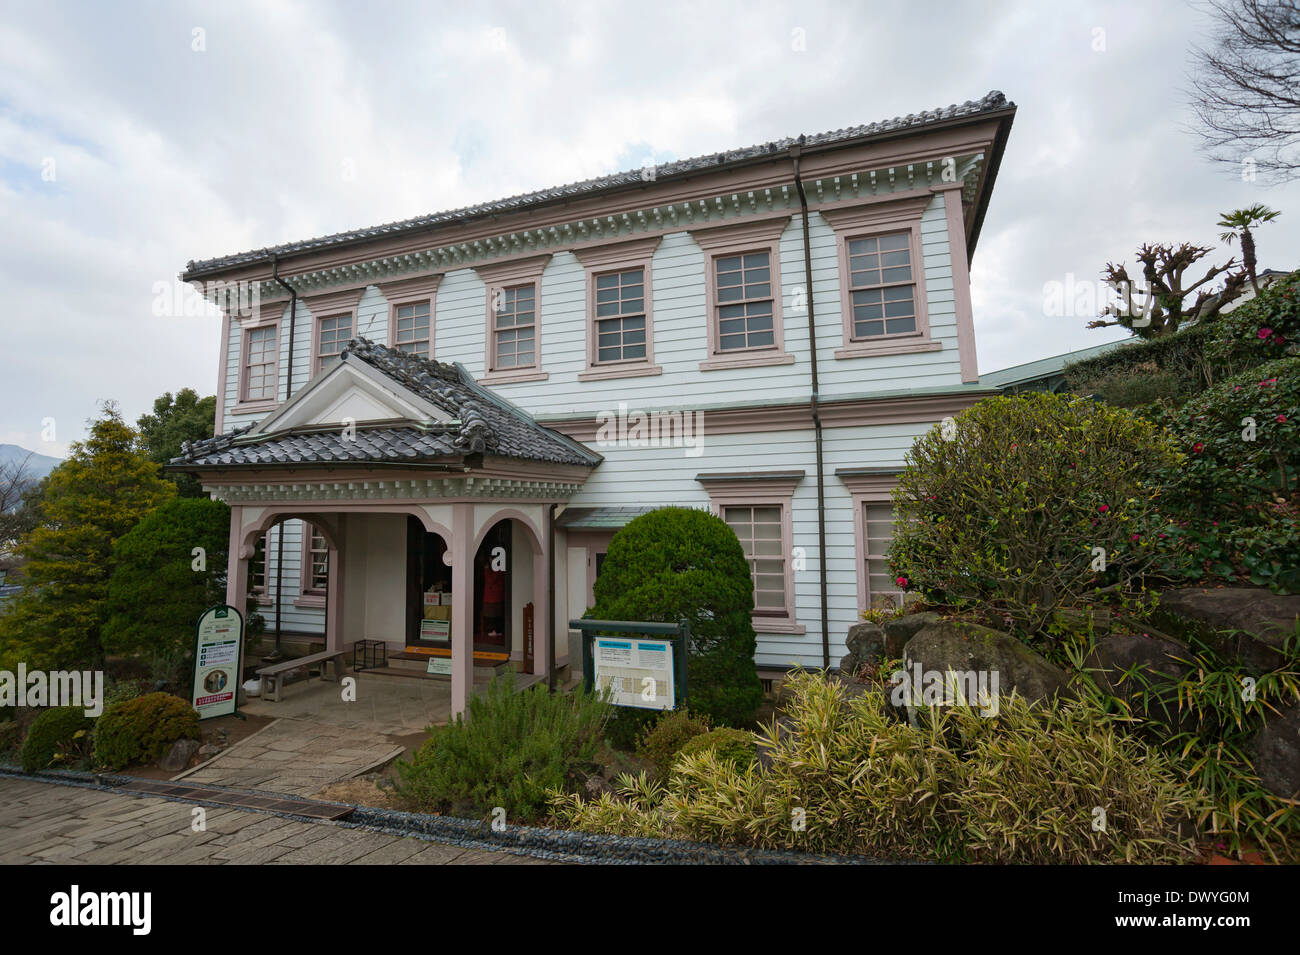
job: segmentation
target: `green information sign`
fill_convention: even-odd
[[[208,609],[200,616],[196,628],[191,703],[201,719],[237,714],[237,693],[242,676],[243,618],[236,608],[226,605],[219,605]]]

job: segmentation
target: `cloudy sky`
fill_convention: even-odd
[[[1294,266],[1300,258],[1300,184],[1275,188],[1212,164],[1197,152],[1186,102],[1188,49],[1209,37],[1204,12],[1183,2],[1114,3],[802,2],[404,3],[393,2],[5,3],[0,6],[0,318],[0,441],[62,456],[103,399],[115,399],[132,421],[161,393],[188,386],[215,393],[219,321],[207,315],[178,315],[158,299],[187,261],[383,222],[667,160],[881,119],[1002,91],[1020,107],[974,263],[972,282],[980,369],[988,371],[1119,337],[1112,331],[1087,331],[1084,318],[1045,315],[1044,284],[1094,278],[1107,259],[1128,259],[1142,240],[1217,243],[1217,213],[1261,201],[1285,213],[1258,234],[1262,267]]]

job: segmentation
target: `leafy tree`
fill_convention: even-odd
[[[137,433],[125,423],[113,402],[104,404],[101,417],[92,422],[87,440],[72,444],[70,457],[47,478],[42,508],[44,521],[21,541],[18,553],[26,559],[27,586],[0,618],[0,650],[20,651],[30,665],[48,668],[101,666],[103,661],[102,629],[107,618],[108,584],[113,567],[113,545],[145,515],[175,495],[175,487],[160,476],[158,466],[146,458],[138,446]]]
[[[214,433],[216,401],[215,395],[201,398],[191,388],[183,388],[174,396],[169,392],[156,399],[153,406],[153,414],[142,415],[137,421],[142,445],[149,460],[161,465],[180,455],[183,442],[200,440],[212,437]],[[190,475],[167,473],[166,477],[175,483],[181,497],[199,497],[204,496],[199,482]]]
[[[179,498],[167,501],[146,516],[113,545],[113,569],[108,588],[108,618],[103,631],[104,649],[111,653],[143,657],[154,662],[155,668],[174,678],[191,649],[195,623],[201,611],[225,600],[230,511],[226,504],[208,499]],[[196,569],[194,548],[202,548],[202,569]]]
[[[586,614],[589,619],[664,622],[688,621],[692,630],[688,658],[689,704],[692,712],[708,716],[713,723],[745,727],[753,721],[763,697],[755,665],[756,637],[752,623],[753,585],[748,561],[733,531],[719,517],[694,509],[667,506],[634,519],[614,536],[594,587],[595,606]],[[620,713],[618,723],[636,722],[631,716]]]
[[[1256,294],[1260,291],[1257,279],[1257,262],[1255,241],[1250,227],[1271,221],[1279,216],[1280,212],[1259,203],[1249,207],[1222,214],[1218,225],[1228,229],[1220,235],[1221,240],[1228,244],[1239,238],[1242,251],[1244,269]]]
[[[1213,319],[1223,307],[1240,296],[1246,279],[1245,271],[1232,273],[1233,259],[1220,266],[1211,266],[1201,278],[1191,281],[1185,277],[1186,270],[1212,251],[1209,247],[1183,243],[1178,246],[1147,243],[1138,249],[1136,257],[1141,267],[1142,285],[1137,285],[1124,264],[1107,263],[1102,275],[1107,283],[1119,290],[1125,301],[1123,305],[1109,307],[1102,313],[1114,315],[1116,320],[1095,319],[1088,324],[1088,328],[1123,326],[1144,339],[1158,338],[1175,332],[1184,324]],[[1226,273],[1222,289],[1212,292],[1204,287],[1220,275]],[[1132,300],[1134,290],[1144,299],[1139,307]],[[1198,293],[1190,306],[1185,300],[1194,292]]]

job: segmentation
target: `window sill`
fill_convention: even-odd
[[[480,384],[501,384],[536,381],[545,381],[550,375],[539,369],[533,368],[507,372],[491,372],[476,380]]]
[[[803,635],[807,632],[804,626],[785,618],[760,616],[752,616],[752,622],[756,633],[768,633],[794,635]]]
[[[275,601],[271,598],[262,594],[257,594],[254,599],[256,604],[259,606],[274,606]]]
[[[322,595],[309,594],[301,596],[295,600],[293,605],[298,608],[324,608],[326,605],[326,597]]]
[[[942,343],[923,338],[886,340],[878,342],[858,342],[852,343],[834,353],[835,359],[847,359],[887,355],[940,351],[943,347]]]
[[[596,366],[579,373],[577,377],[579,381],[586,381],[647,376],[656,376],[662,374],[662,367],[657,365],[629,365],[605,366]]]
[[[776,352],[765,352],[763,353],[729,356],[717,355],[699,364],[699,370],[704,371],[793,364],[796,357],[792,354]]]
[[[273,400],[263,400],[261,401],[240,401],[235,404],[231,411],[232,414],[241,414],[275,410],[278,406],[278,402]]]

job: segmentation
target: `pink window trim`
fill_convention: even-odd
[[[932,199],[932,194],[882,201],[874,201],[819,211],[835,233],[836,238],[842,323],[842,347],[835,352],[835,359],[842,359],[943,350],[943,344],[931,339],[926,296],[926,273],[921,240],[922,215]],[[851,240],[908,232],[915,293],[916,331],[879,336],[868,339],[853,339],[852,295],[848,245]]]
[[[720,518],[724,518],[724,508],[731,506],[736,507],[777,506],[781,507],[782,533],[782,552],[786,567],[784,616],[754,613],[752,620],[756,632],[801,635],[806,632],[806,628],[798,623],[793,582],[792,555],[792,506],[795,487],[804,477],[803,472],[754,472],[746,474],[703,474],[696,476],[709,495],[712,512]]]
[[[542,275],[553,254],[548,253],[474,267],[485,287],[485,373],[477,380],[481,383],[498,384],[545,380],[550,376],[542,369]],[[516,366],[499,370],[495,368],[494,297],[497,290],[525,286],[531,284],[534,288],[534,363],[528,366]]]
[[[708,336],[707,357],[698,367],[703,371],[773,365],[793,364],[796,357],[785,350],[783,319],[784,290],[781,281],[780,240],[791,219],[790,214],[730,224],[690,230],[690,234],[704,254]],[[715,262],[717,258],[750,252],[765,252],[769,253],[770,275],[772,289],[774,346],[756,349],[721,351],[719,347],[718,309]]]
[[[312,317],[312,338],[308,379],[313,378],[320,372],[320,325],[323,320],[349,314],[351,321],[351,339],[358,335],[358,307],[365,288],[354,288],[332,293],[304,298],[300,300]]]
[[[853,519],[858,607],[863,610],[870,608],[871,597],[866,567],[868,555],[868,541],[865,512],[867,504],[892,504],[892,491],[898,480],[898,474],[859,474],[855,475],[840,475],[841,480],[850,493],[853,510]]]
[[[434,356],[436,323],[435,319],[436,305],[436,292],[443,274],[437,274],[396,282],[380,284],[378,287],[388,304],[388,346],[397,349],[397,331],[398,311],[401,306],[427,303],[429,307],[429,323],[428,356],[431,360]]]
[[[295,607],[315,608],[326,606],[328,583],[325,591],[311,588],[312,567],[311,556],[311,539],[313,531],[313,525],[306,521],[301,521],[301,538],[300,579],[299,596],[294,602]],[[329,543],[327,539],[327,551]]]
[[[662,374],[662,368],[654,363],[653,350],[654,336],[652,259],[662,240],[662,236],[574,250],[574,255],[585,268],[586,310],[586,369],[577,376],[579,381],[658,375]],[[596,280],[599,276],[640,268],[643,272],[646,346],[646,358],[601,363],[597,358]]]
[[[237,414],[272,410],[278,406],[279,386],[281,375],[281,360],[280,351],[281,335],[279,326],[283,315],[270,316],[276,309],[264,310],[259,311],[260,321],[239,321],[240,347],[239,354],[238,381],[235,404],[231,412]],[[275,327],[275,384],[273,397],[251,400],[247,399],[248,375],[249,340],[251,331],[266,327]]]

